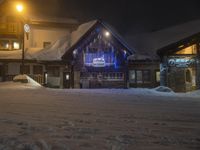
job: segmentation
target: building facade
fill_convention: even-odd
[[[177,92],[186,92],[198,89],[200,88],[200,64],[199,66],[200,60],[200,50],[199,43],[200,43],[199,39],[199,35],[195,35],[195,36],[184,39],[180,44],[179,42],[174,45],[169,47],[166,49],[159,50],[159,53],[162,59],[161,64],[161,83],[162,85],[170,87],[172,89]]]
[[[132,53],[131,49],[122,41],[121,37],[108,26],[108,25],[101,21],[95,20],[80,26],[76,33],[73,33],[80,38],[71,45],[62,58],[64,61],[68,61],[71,74],[69,78],[71,81],[71,86],[75,88],[127,88],[128,78],[128,58]],[[65,83],[69,85],[69,82]],[[84,34],[79,34],[82,32]]]
[[[60,87],[62,81],[60,79],[60,75],[62,71],[63,62],[59,58],[57,59],[52,58],[46,59],[46,57],[38,57],[39,54],[52,45],[60,43],[56,41],[63,37],[69,36],[73,30],[77,28],[78,24],[78,20],[67,18],[55,18],[44,16],[46,17],[35,17],[34,15],[28,14],[30,16],[20,15],[13,11],[10,11],[13,5],[14,5],[13,1],[6,1],[0,5],[1,9],[0,20],[0,81],[12,81],[13,77],[21,73],[27,74],[40,83],[44,85],[48,85],[51,87]],[[49,74],[48,79],[44,79],[47,73]],[[24,63],[22,61],[24,56]]]

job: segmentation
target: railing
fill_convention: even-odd
[[[44,85],[44,79],[43,75],[29,75],[29,77],[30,77],[37,82],[42,85]],[[13,78],[17,75],[6,75],[5,77],[5,81],[13,81]]]
[[[5,77],[5,81],[13,81],[13,78],[17,75],[6,75]]]
[[[22,34],[22,29],[19,23],[1,23],[0,21],[0,34],[9,34],[7,35],[14,34]]]
[[[31,78],[37,82],[42,85],[44,84],[44,79],[43,75],[30,75]]]

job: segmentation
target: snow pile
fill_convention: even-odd
[[[61,58],[65,53],[71,47],[78,42],[83,35],[98,21],[96,20],[80,25],[77,30],[73,32],[69,35],[63,37],[59,39],[54,43],[48,47],[44,49],[43,49],[38,52],[34,54],[33,54],[32,58],[38,60],[61,60]]]
[[[174,93],[174,92],[171,88],[163,86],[159,86],[153,89],[156,91],[161,92],[163,92]]]
[[[197,91],[193,91],[186,93],[186,96],[191,97],[200,97],[200,90],[195,90]]]
[[[25,75],[18,75],[14,77],[13,81],[15,82],[28,83],[29,86],[37,87],[41,87],[41,85],[27,75],[23,74]]]

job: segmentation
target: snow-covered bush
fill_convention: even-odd
[[[174,92],[171,88],[163,86],[158,86],[160,87],[157,87],[153,90],[160,92],[166,92],[171,93],[169,92]]]

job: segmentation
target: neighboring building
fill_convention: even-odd
[[[200,20],[195,20],[197,21],[193,21],[179,25],[166,29],[142,35],[132,38],[132,42],[138,52],[143,54],[144,52],[148,56],[150,60],[155,60],[153,56],[159,57],[157,64],[160,63],[160,78],[162,86],[167,86],[171,88],[177,92],[186,92],[200,88],[200,44],[199,46],[200,40]],[[152,68],[151,63],[147,64],[148,68]]]
[[[72,31],[78,27],[78,21],[74,19],[66,18],[37,17],[35,17],[28,12],[29,16],[20,15],[13,11],[12,6],[14,1],[4,1],[0,6],[1,10],[0,19],[0,81],[7,81],[11,80],[16,75],[20,74],[22,71],[22,49],[24,49],[25,65],[23,71],[24,73],[29,75],[33,78],[39,82],[43,84],[48,83],[53,87],[60,87],[60,82],[57,77],[59,73],[60,68],[58,67],[62,64],[61,60],[53,60],[50,58],[47,60],[37,60],[34,56],[43,49],[48,47],[56,42],[56,40],[64,36],[69,36]],[[49,81],[45,81],[43,77],[46,72],[53,72],[52,81],[50,76]],[[24,24],[26,24],[26,30],[29,30],[29,33],[24,33]],[[52,68],[56,68],[55,71],[52,71]]]
[[[129,74],[129,87],[140,88],[152,88],[156,87],[160,85],[160,68],[159,70],[160,63],[159,58],[156,58],[151,55],[138,54],[136,53],[128,58],[129,62],[128,64]]]

